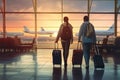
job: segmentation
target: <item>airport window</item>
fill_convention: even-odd
[[[61,12],[61,8],[62,4],[61,6],[61,0],[37,0],[38,2],[37,1],[38,12]]]
[[[32,1],[33,0],[6,0],[6,11],[9,12],[34,12],[33,8],[32,5],[33,7]],[[1,1],[2,1],[3,0],[1,0]]]
[[[63,12],[87,12],[87,0],[63,0]]]
[[[6,27],[7,25],[6,31],[9,32],[18,32],[16,31],[20,32],[23,32],[24,30],[24,26],[26,26],[30,28],[30,30],[34,30],[33,26],[34,28],[34,15],[32,14],[6,14]],[[17,29],[18,30],[16,30],[16,29]]]
[[[70,20],[70,22],[73,26],[74,37],[75,35],[79,30],[81,24],[82,24],[84,16],[89,14],[90,20],[95,26],[95,29],[100,30],[107,30],[111,26],[117,22],[117,32],[120,32],[120,21],[119,23],[120,17],[120,12],[119,8],[120,4],[120,0],[36,0],[37,2],[37,13],[36,11],[37,17],[37,31],[40,31],[41,29],[42,28],[48,31],[58,31],[59,28],[61,23],[63,22],[63,18],[64,16],[68,16]],[[23,26],[27,26],[30,30],[35,31],[35,14],[34,9],[35,11],[34,5],[36,4],[32,1],[36,1],[34,0],[5,0],[6,1],[5,9],[5,13],[6,31],[9,32],[14,32],[18,31],[23,32],[25,36],[35,36],[35,34],[29,34],[24,32]],[[2,33],[4,24],[3,17],[3,13],[1,9],[0,13],[0,30]],[[53,36],[49,35],[43,35],[37,34],[37,35],[39,38],[44,36],[49,38],[49,39],[53,41],[51,43],[53,44],[56,34],[56,32]],[[2,10],[3,7],[3,0],[0,0],[0,6]],[[116,7],[117,21],[115,21],[115,20],[115,9]],[[42,38],[40,43],[45,45],[47,43],[42,43],[46,40],[43,39],[42,41]],[[54,37],[54,39],[50,39],[50,37]],[[116,34],[119,35],[119,33]],[[48,39],[47,42],[49,42]],[[88,3],[89,1],[89,5]],[[45,48],[47,48],[46,46]]]
[[[92,3],[91,8],[91,12],[114,12],[114,1],[116,0],[92,0],[92,1],[91,5]]]
[[[90,14],[90,21],[94,24],[95,28],[95,29],[100,30],[106,30],[111,26],[114,24],[114,14]],[[101,18],[101,16],[102,16],[102,17]]]
[[[52,28],[57,28],[55,27],[59,28],[58,27],[61,23],[61,14],[38,14],[38,28],[42,27],[49,28],[49,29]]]
[[[2,19],[2,15],[0,13],[0,31],[2,31],[3,22]]]
[[[120,35],[119,31],[120,33],[120,14],[118,14],[117,23],[117,31],[118,37]]]

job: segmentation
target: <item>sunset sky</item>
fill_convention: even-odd
[[[23,30],[23,26],[25,25],[29,27],[30,29],[34,30],[34,14],[13,14],[7,13],[6,16],[6,25],[9,29],[6,30],[9,32],[11,28],[13,30],[19,29],[17,30]],[[55,14],[49,14],[39,13],[41,14],[37,14],[37,20],[38,30],[40,30],[40,27],[43,27],[48,30],[58,30],[59,27],[61,23],[61,14],[59,13]],[[32,0],[6,0],[6,12],[34,12],[32,2]],[[103,29],[107,30],[114,22],[114,14],[91,14],[90,17],[90,21],[94,24],[96,29]],[[63,12],[87,12],[87,0],[63,0]],[[61,0],[37,0],[37,11],[40,12],[61,12]],[[114,12],[114,0],[93,0],[91,8],[91,12]],[[65,13],[67,14],[63,14],[63,16],[68,16],[70,20],[70,23],[73,25],[74,31],[77,31],[79,27],[83,21],[82,20],[84,15],[88,15],[86,14],[78,14],[74,13],[70,14],[71,13]],[[2,23],[2,15],[0,12],[0,31],[1,29],[3,24]],[[120,21],[120,15],[118,15],[118,27],[120,27],[119,24],[120,24],[119,19]],[[2,0],[0,0],[0,6],[2,6]],[[120,4],[120,0],[118,0],[118,7]]]

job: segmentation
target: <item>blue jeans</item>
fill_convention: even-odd
[[[85,60],[86,66],[89,66],[90,52],[90,48],[91,50],[92,43],[85,43],[81,44],[83,45],[83,53]]]

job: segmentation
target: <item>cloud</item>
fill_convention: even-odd
[[[20,12],[33,11],[33,9],[32,0],[7,0],[6,3],[6,7],[7,5],[6,10],[7,11],[16,11]],[[46,12],[55,11],[56,13],[56,11],[60,12],[61,10],[61,1],[59,0],[37,0],[38,2],[37,3],[38,7],[38,11]],[[64,1],[63,3],[63,7],[64,11],[75,11],[76,12],[81,11],[85,11],[87,8],[87,2],[85,1]]]
[[[11,11],[25,12],[29,12],[33,11],[31,12],[35,11],[33,9],[32,0],[6,0],[6,11],[10,11],[13,12]],[[71,1],[67,0],[63,0],[63,11],[70,12],[79,12],[83,11],[81,12],[86,12],[87,10],[87,1],[81,0],[83,1],[79,0],[73,0]],[[61,0],[37,0],[38,2],[38,9],[39,13],[40,11],[44,12],[48,12],[52,11],[59,12],[61,11]],[[92,11],[100,11],[98,12],[103,11],[115,11],[113,10],[114,8],[114,1],[110,0],[111,1],[105,1],[101,0],[103,1],[96,0],[98,1],[93,1],[92,7]],[[1,1],[3,0],[0,0],[0,7],[1,5],[2,2]],[[120,3],[120,1],[118,1],[118,6]]]
[[[103,1],[93,1],[93,3],[91,9],[92,12],[113,12],[114,10],[114,1],[105,1],[101,0]]]
[[[52,1],[52,0],[41,0],[41,1],[38,1],[38,13],[40,11],[40,12],[55,12],[58,11],[58,12],[61,11],[61,3],[60,0],[54,0]],[[54,2],[53,2],[54,1]]]
[[[13,11],[18,12],[16,11],[21,12],[31,12],[35,11],[33,9],[32,0],[6,0],[6,10],[8,11],[15,12]],[[38,7],[38,12],[61,12],[61,0],[36,0],[38,1],[37,5],[38,3],[37,9]],[[68,12],[86,12],[87,10],[87,1],[85,0],[70,0],[72,1],[66,0],[62,0],[64,1],[63,4],[63,11]],[[112,11],[112,10],[114,7],[114,1],[105,1],[101,0],[103,1],[96,0],[98,1],[93,1],[92,8],[93,13],[94,11],[98,12],[97,11],[101,12],[99,11]],[[34,19],[34,15],[32,14],[7,14],[7,20],[12,21],[27,21],[32,20]],[[85,14],[63,14],[70,17],[71,20],[71,18],[76,20],[76,21],[73,22],[76,22],[75,25],[77,24],[77,21],[78,20],[82,20],[82,19],[84,15]],[[55,14],[51,15],[50,15],[44,14],[46,15],[42,15],[42,17],[38,17],[38,19],[56,19],[56,18],[58,19],[59,16],[59,19],[61,18],[60,15],[57,15],[58,17],[56,17],[56,15]],[[99,15],[98,18],[101,18]],[[0,16],[1,18],[1,14]],[[110,15],[109,17],[111,17]],[[107,18],[106,16],[105,18]]]
[[[22,9],[26,10],[30,8],[31,8],[32,4],[32,0],[7,0],[6,3],[6,11],[17,11],[18,9],[18,11]]]

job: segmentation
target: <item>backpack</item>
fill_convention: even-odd
[[[64,26],[61,33],[61,39],[64,40],[70,40],[71,39],[72,31],[69,26]]]
[[[86,37],[91,38],[94,34],[94,28],[92,24],[88,23],[86,27],[85,34]]]

